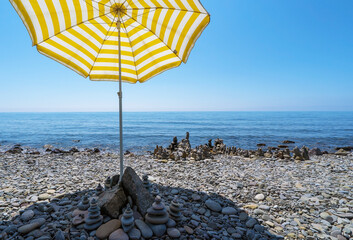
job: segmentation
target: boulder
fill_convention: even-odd
[[[125,170],[122,180],[122,185],[124,190],[127,195],[131,197],[135,205],[137,206],[138,210],[142,215],[143,216],[147,213],[147,209],[153,204],[153,199],[146,188],[144,186],[142,181],[136,173],[131,167],[127,167]]]
[[[323,155],[323,154],[319,148],[314,148],[309,150],[309,155],[316,156],[318,156]]]
[[[343,149],[339,149],[336,153],[335,151],[335,155],[344,156],[346,156],[350,153],[348,152]]]
[[[18,154],[22,153],[23,149],[19,146],[21,145],[16,145],[14,146],[10,149],[5,152],[7,153],[14,154]]]
[[[310,160],[309,153],[309,151],[307,147],[303,146],[301,150],[302,155],[304,160]]]
[[[99,195],[98,204],[98,205],[101,209],[102,212],[108,215],[113,218],[118,218],[120,213],[122,209],[126,204],[127,202],[127,198],[123,189],[117,185],[111,189],[109,189],[105,191]]]
[[[334,149],[337,151],[341,149],[346,150],[344,151],[348,151],[348,152],[353,150],[353,146],[347,146],[343,147],[338,147]]]
[[[303,158],[302,154],[299,149],[298,147],[295,147],[292,151],[294,155],[293,156],[294,159],[297,160],[303,160]]]

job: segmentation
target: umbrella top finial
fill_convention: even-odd
[[[116,3],[114,4],[110,7],[110,11],[112,15],[116,16],[120,16],[121,17],[125,15],[126,15],[126,10],[127,10],[125,6],[123,5],[125,4],[120,4]]]

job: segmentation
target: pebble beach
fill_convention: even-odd
[[[353,239],[353,153],[346,156],[327,154],[315,156],[305,161],[259,157],[248,158],[223,154],[217,155],[213,159],[172,161],[164,159],[155,159],[150,155],[138,155],[130,154],[125,156],[125,165],[133,168],[140,177],[145,174],[149,175],[150,182],[160,191],[160,195],[166,206],[170,204],[177,195],[183,204],[182,211],[183,219],[172,227],[163,237],[154,239],[306,239]],[[105,179],[119,172],[118,155],[110,153],[77,152],[68,154],[20,154],[0,153],[0,239],[81,239],[98,239],[95,232],[86,232],[83,228],[72,226],[72,214],[84,194],[91,196],[97,195],[97,186],[104,183]],[[36,226],[24,232],[18,231],[25,225]],[[111,220],[105,215],[104,222]]]

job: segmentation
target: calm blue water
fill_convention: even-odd
[[[249,149],[256,148],[256,144],[261,142],[271,146],[276,146],[284,140],[294,140],[298,146],[305,145],[330,150],[338,146],[353,145],[353,112],[175,112],[137,113],[125,112],[124,117],[124,149],[135,151],[151,150],[157,145],[167,146],[175,135],[179,140],[184,137],[186,131],[190,131],[190,138],[192,146],[207,143],[208,139],[222,138],[226,144]],[[56,147],[68,148],[74,146],[81,148],[86,147],[97,147],[111,150],[118,149],[119,139],[118,132],[118,113],[0,113],[0,144],[3,148],[16,143],[31,147],[41,147],[45,144],[50,144]],[[80,139],[79,143],[73,142]]]

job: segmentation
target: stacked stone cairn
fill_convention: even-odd
[[[303,146],[301,150],[300,151],[298,147],[296,147],[292,150],[293,154],[293,158],[296,160],[308,160],[310,159],[309,155],[309,151],[307,147]]]
[[[133,230],[134,225],[134,221],[133,212],[130,206],[130,204],[128,204],[128,205],[122,216],[121,220],[121,224],[124,231],[124,232],[128,233],[132,228]]]
[[[271,147],[268,147],[268,150],[264,153],[264,157],[268,158],[272,158],[273,155]]]
[[[109,189],[113,186],[110,185],[112,184],[111,181],[111,177],[109,177],[105,180],[104,184],[105,190]]]
[[[78,209],[83,211],[87,210],[90,206],[90,204],[87,196],[83,196],[81,201],[78,206]]]
[[[147,213],[145,217],[145,220],[152,230],[154,234],[158,237],[159,237],[163,236],[167,229],[166,224],[167,223],[169,219],[169,215],[164,205],[160,196],[155,197],[155,201],[152,205],[147,211]]]
[[[159,191],[157,187],[153,186],[151,192],[150,191],[151,194],[154,198],[158,196],[156,195],[159,195],[160,192]]]
[[[226,149],[226,145],[224,144],[222,139],[217,138],[214,142],[214,146],[212,150],[214,154],[221,154],[225,153]]]
[[[94,198],[93,198],[90,203],[90,207],[88,209],[88,215],[85,219],[85,223],[84,228],[87,230],[91,231],[97,229],[103,222],[103,217],[100,213],[100,209],[97,204],[97,200]]]
[[[170,218],[171,218],[177,222],[181,221],[182,217],[181,209],[182,205],[179,201],[178,198],[174,198],[169,207],[169,212]]]
[[[198,161],[208,159],[213,159],[215,155],[221,154],[231,156],[239,156],[249,158],[271,158],[287,160],[293,159],[296,160],[310,160],[308,148],[304,146],[300,149],[296,147],[291,151],[289,146],[286,144],[294,144],[295,142],[287,140],[276,147],[268,147],[267,151],[262,148],[266,146],[266,144],[262,143],[257,144],[257,150],[248,150],[234,147],[228,147],[224,144],[223,140],[218,138],[214,140],[214,145],[211,138],[207,144],[197,146],[192,149],[189,139],[189,134],[187,131],[186,137],[179,142],[178,141],[177,137],[174,137],[172,143],[166,148],[157,145],[153,153],[154,158],[158,160],[173,160],[177,161],[182,160],[194,160]],[[310,152],[311,155],[318,155],[322,152],[318,149]]]
[[[143,185],[150,193],[151,191],[151,185],[148,179],[148,175],[144,175],[143,178]]]
[[[161,159],[182,160],[190,159],[193,160],[202,160],[210,158],[210,159],[214,158],[211,152],[213,146],[211,142],[208,144],[197,146],[193,149],[191,146],[189,139],[190,135],[187,131],[186,137],[179,142],[178,141],[177,137],[174,137],[172,143],[166,148],[157,145],[153,153],[154,159]]]

